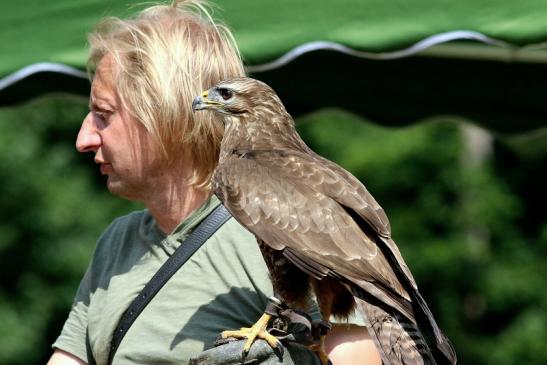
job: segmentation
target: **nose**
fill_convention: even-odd
[[[88,113],[86,117],[83,121],[76,140],[76,149],[80,152],[96,152],[98,148],[102,145],[102,139],[94,122],[93,119],[92,113]]]

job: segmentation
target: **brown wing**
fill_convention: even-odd
[[[337,202],[348,209],[354,212],[365,221],[385,244],[392,254],[397,263],[413,287],[417,289],[415,280],[395,243],[391,238],[391,233],[389,221],[384,211],[360,181],[349,172],[333,162],[309,150],[309,154],[293,150],[289,151],[281,150],[271,150],[269,151],[254,151],[250,157],[255,159],[274,171],[284,172],[287,178],[293,182],[301,181],[310,187]]]
[[[311,267],[310,274],[326,275],[331,272],[351,280],[387,304],[406,312],[396,297],[410,300],[409,295],[397,278],[391,266],[372,238],[366,235],[338,201],[324,192],[338,185],[343,189],[344,185],[341,178],[328,169],[322,175],[321,168],[316,161],[296,156],[292,154],[261,155],[248,155],[244,158],[233,157],[228,159],[217,168],[214,179],[215,192],[235,218],[272,248],[279,250],[287,248],[300,260]],[[337,194],[346,200],[351,192]],[[361,209],[374,209],[364,207],[369,203],[363,202]]]
[[[386,245],[393,255],[395,259],[412,286],[417,290],[417,285],[413,276],[402,256],[396,244],[391,238],[391,231],[389,221],[384,211],[360,181],[349,172],[333,162],[313,153],[312,157],[308,158],[317,169],[319,175],[330,175],[331,178],[322,182],[316,182],[314,186],[344,206],[354,211],[375,231],[378,236]],[[294,156],[296,160],[306,158],[306,154],[298,154]],[[318,179],[311,179],[311,181],[318,181]]]

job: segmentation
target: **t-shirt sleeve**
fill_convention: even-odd
[[[62,329],[61,333],[52,346],[55,349],[60,349],[73,355],[88,363],[89,363],[87,347],[87,334],[88,312],[88,308],[90,300],[90,284],[91,270],[88,268],[79,286],[71,309]]]

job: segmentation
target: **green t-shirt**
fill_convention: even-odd
[[[254,237],[232,218],[225,224],[205,243],[165,285],[139,316],[122,341],[114,359],[114,364],[187,364],[190,357],[211,346],[218,334],[224,329],[234,329],[254,323],[264,311],[268,298],[273,292],[266,266]],[[179,225],[172,234],[166,236],[159,231],[153,218],[147,210],[135,212],[115,220],[99,239],[91,262],[77,292],[73,306],[61,334],[52,346],[70,353],[91,364],[106,364],[113,331],[124,311],[153,275],[201,220],[219,204],[218,200],[213,196]]]

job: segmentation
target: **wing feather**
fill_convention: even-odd
[[[277,161],[280,159],[254,159],[234,157],[226,160],[215,172],[214,188],[234,217],[265,243],[277,250],[288,248],[302,260],[311,260],[313,267],[325,267],[334,273],[350,280],[355,277],[357,286],[363,280],[393,293],[386,294],[380,297],[395,308],[400,306],[393,302],[395,296],[409,300],[409,295],[398,279],[391,266],[373,238],[367,236],[338,202],[318,189],[310,188],[309,180],[303,180],[295,175],[295,161]],[[321,179],[301,160],[300,166],[315,182],[338,181],[334,174]],[[301,262],[299,266],[306,266]]]
[[[310,150],[306,152],[281,150],[266,150],[262,151],[253,151],[253,157],[265,164],[273,171],[283,171],[288,179],[296,183],[303,181],[310,187],[324,195],[329,197],[341,205],[353,211],[377,234],[377,238],[383,242],[392,255],[394,262],[400,269],[408,280],[409,284],[416,290],[417,286],[414,278],[395,243],[391,238],[391,229],[387,216],[381,207],[360,181],[354,176],[342,167]]]

